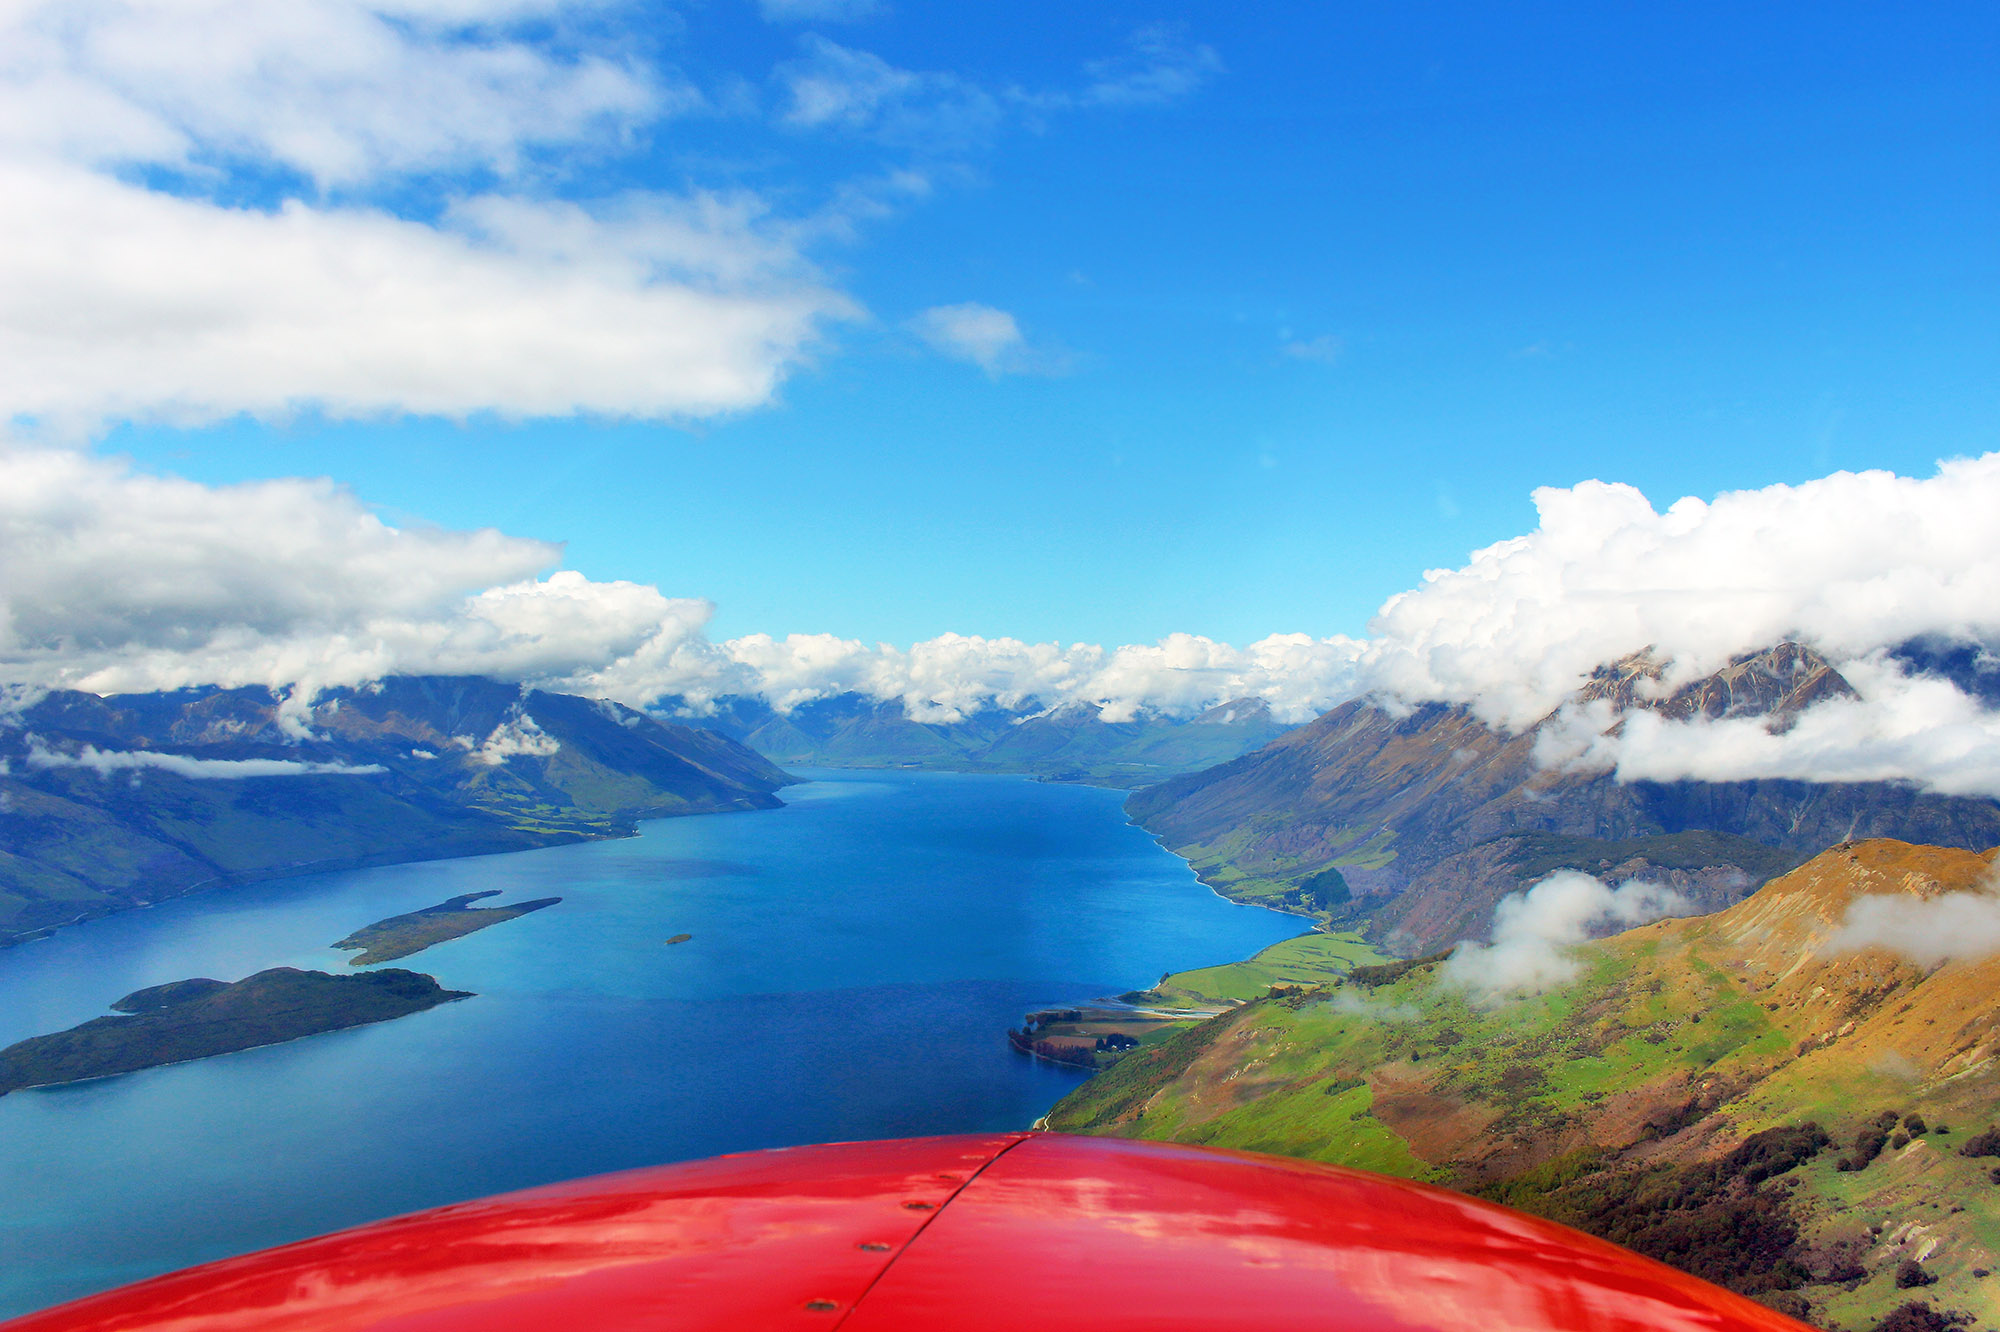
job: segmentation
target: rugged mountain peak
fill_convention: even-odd
[[[1650,647],[1597,669],[1576,696],[1582,701],[1606,700],[1618,713],[1642,707],[1679,720],[1698,716],[1714,719],[1752,716],[1771,718],[1777,725],[1788,725],[1802,710],[1828,697],[1855,698],[1859,695],[1822,655],[1808,646],[1789,641],[1737,657],[1717,673],[1669,691],[1662,685],[1666,664]]]
[[[1269,704],[1262,699],[1248,697],[1229,700],[1215,705],[1193,718],[1191,725],[1234,725],[1267,724],[1273,722]]]

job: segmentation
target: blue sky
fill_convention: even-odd
[[[717,602],[712,634],[817,632],[902,643],[949,631],[1114,644],[1187,630],[1241,643],[1275,631],[1359,634],[1383,599],[1477,547],[1533,528],[1532,488],[1598,478],[1634,483],[1656,502],[1872,467],[1927,475],[1937,458],[1986,452],[2000,436],[2000,259],[1999,12],[1989,5],[1823,6],[882,5],[850,19],[771,22],[751,3],[646,8],[613,5],[514,33],[521,40],[628,56],[698,90],[706,106],[535,149],[504,189],[597,202],[627,191],[748,190],[775,219],[818,226],[795,244],[822,284],[854,302],[766,399],[691,419],[443,417],[380,409],[353,421],[307,411],[197,425],[113,424],[100,448],[203,483],[295,475],[332,476],[387,518],[565,542],[568,567]],[[205,174],[168,172],[154,183],[208,199],[365,204],[420,219],[491,183],[490,169],[458,160],[326,186],[221,152]],[[868,116],[814,126],[788,125],[784,66],[825,56],[825,42],[925,77]],[[989,371],[935,350],[911,324],[926,310],[968,302],[1010,313],[1024,337]],[[858,188],[872,199],[841,235],[826,210]],[[898,171],[923,177],[922,193],[879,185]],[[1123,78],[1127,94],[1093,101],[1089,90]]]

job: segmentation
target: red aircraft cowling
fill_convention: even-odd
[[[1804,1325],[1720,1288],[1556,1224],[1426,1185],[1295,1160],[1172,1145],[1038,1133],[1009,1133],[784,1149],[634,1171],[435,1209],[164,1276],[0,1324],[0,1332],[653,1332],[668,1330],[838,1329],[842,1332],[1261,1332],[1319,1329],[1368,1332],[1809,1332]]]

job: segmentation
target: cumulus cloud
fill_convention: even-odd
[[[0,677],[17,706],[27,689],[78,688],[101,693],[146,691],[204,684],[299,687],[292,717],[317,690],[404,673],[476,674],[546,685],[643,706],[672,694],[699,708],[725,694],[762,695],[781,709],[848,690],[903,701],[916,717],[948,721],[990,704],[1093,702],[1118,721],[1149,707],[1183,714],[1232,697],[1258,697],[1286,720],[1301,720],[1346,691],[1358,643],[1278,634],[1241,649],[1191,634],[1115,649],[949,634],[904,649],[823,635],[749,636],[717,644],[704,635],[712,605],[627,581],[594,581],[560,568],[561,548],[496,532],[390,527],[332,482],[292,479],[212,487],[61,449],[0,450]],[[492,754],[527,753],[525,734],[488,738]]]
[[[592,582],[570,571],[545,572],[559,561],[560,548],[487,530],[465,532],[392,528],[369,513],[350,493],[327,482],[295,479],[217,487],[139,473],[119,463],[61,450],[0,451],[0,671],[11,684],[122,693],[209,684],[324,687],[360,683],[401,671],[484,674],[517,680],[606,670],[643,653],[661,661],[701,632],[712,607],[629,582]]]
[[[1460,702],[1494,727],[1521,730],[1556,712],[1596,667],[1646,649],[1665,664],[1663,692],[1715,672],[1735,657],[1790,639],[1824,652],[1861,698],[1823,700],[1781,730],[1754,718],[1672,720],[1639,711],[1616,719],[1604,707],[1569,705],[1538,735],[1538,755],[1546,764],[1612,771],[1622,780],[1740,780],[1763,777],[1823,781],[1908,780],[1943,793],[2000,796],[2000,716],[1944,680],[1914,676],[1888,652],[1918,637],[2000,644],[2000,528],[1989,516],[2000,503],[2000,454],[1944,462],[1929,478],[1847,471],[1809,482],[1679,501],[1660,512],[1631,486],[1598,482],[1534,492],[1541,522],[1534,532],[1476,551],[1464,567],[1427,572],[1422,585],[1389,600],[1374,621],[1356,673],[1359,687],[1393,700]]]
[[[1538,993],[1571,981],[1581,972],[1577,946],[1611,928],[1624,928],[1691,911],[1686,900],[1669,888],[1634,880],[1613,888],[1593,876],[1574,871],[1561,871],[1546,877],[1524,893],[1510,894],[1495,909],[1491,944],[1461,941],[1439,971],[1442,981],[1468,990],[1477,1002],[1490,1003],[1509,996]]]
[[[77,753],[53,751],[32,742],[25,759],[30,768],[85,768],[107,777],[116,772],[154,769],[189,778],[206,780],[321,775],[375,775],[388,771],[380,765],[349,765],[340,763],[265,759],[225,760],[198,758],[155,751],[106,751],[87,744]]]
[[[1976,960],[2000,954],[2000,875],[1990,874],[1974,891],[1952,892],[1929,898],[1916,898],[1901,894],[1870,894],[1853,900],[1841,924],[1822,947],[1824,953],[1847,953],[1874,947],[1893,951],[1927,967],[1954,960]]]
[[[1490,723],[1520,729],[1549,714],[1599,666],[1648,647],[1669,660],[1667,687],[1709,675],[1737,655],[1790,639],[1805,641],[1845,663],[1923,634],[2000,641],[2000,527],[1989,518],[2000,503],[2000,454],[1942,463],[1935,476],[1918,480],[1884,471],[1842,472],[1807,483],[1678,500],[1661,513],[1634,487],[1597,481],[1533,492],[1541,523],[1534,532],[1475,551],[1465,567],[1427,572],[1421,586],[1390,599],[1375,619],[1363,674],[1368,686],[1405,698],[1464,701]]]
[[[0,416],[84,432],[109,419],[217,420],[243,411],[269,417],[309,406],[337,415],[397,412],[551,415],[588,411],[651,418],[690,418],[759,405],[853,304],[821,280],[800,250],[801,233],[748,196],[650,194],[580,205],[546,197],[556,154],[603,149],[699,100],[684,86],[623,56],[566,48],[528,30],[559,31],[580,0],[23,0],[0,8],[0,398]],[[421,174],[449,202],[404,214],[369,202]]]

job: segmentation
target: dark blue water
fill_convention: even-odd
[[[232,979],[275,964],[335,969],[346,959],[326,946],[359,926],[468,892],[501,888],[504,901],[560,894],[561,905],[431,949],[402,963],[479,996],[389,1023],[122,1077],[0,1097],[0,1317],[184,1265],[425,1206],[612,1169],[782,1144],[1028,1126],[1079,1076],[1014,1055],[1003,1035],[1027,1008],[1147,985],[1163,972],[1239,958],[1299,930],[1296,919],[1219,900],[1120,813],[1121,793],[1000,777],[826,772],[786,793],[787,810],[648,822],[638,838],[507,855],[323,875],[204,895],[63,930],[51,939],[0,952],[0,1044],[74,1025],[136,988],[196,975]]]

